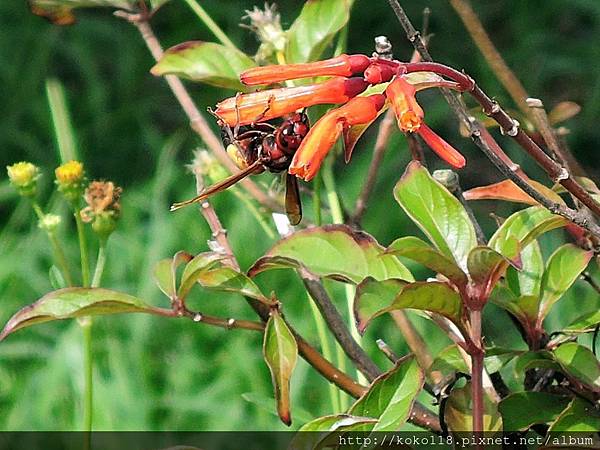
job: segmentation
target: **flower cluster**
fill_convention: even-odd
[[[424,123],[424,113],[415,96],[418,90],[433,87],[447,87],[459,90],[469,90],[473,81],[457,71],[436,63],[404,63],[372,56],[344,54],[330,59],[311,63],[267,66],[249,69],[241,74],[240,79],[245,85],[267,85],[300,78],[328,76],[332,77],[321,83],[269,89],[226,99],[218,104],[214,113],[230,126],[252,124],[283,116],[302,108],[319,104],[344,104],[327,113],[316,122],[298,149],[288,169],[289,173],[308,181],[315,176],[323,160],[341,134],[347,135],[353,126],[369,126],[388,105],[395,113],[399,129],[406,133],[417,133],[437,155],[454,168],[462,168],[466,163],[465,158]],[[430,75],[421,80],[410,77],[418,71]],[[366,94],[367,88],[376,93]]]

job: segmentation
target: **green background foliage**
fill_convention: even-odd
[[[59,163],[44,87],[46,77],[57,77],[65,86],[81,157],[91,177],[111,179],[124,188],[122,219],[108,246],[109,262],[102,285],[138,296],[150,304],[166,307],[165,299],[152,280],[152,265],[182,248],[194,254],[204,250],[210,232],[195,208],[169,214],[169,203],[192,195],[195,183],[183,168],[200,142],[189,129],[185,117],[161,78],[149,74],[154,63],[135,29],[104,10],[80,10],[77,25],[60,29],[29,13],[24,1],[0,1],[0,82],[4,112],[0,119],[0,167],[21,160],[30,160],[44,169],[42,198],[59,211],[63,208],[57,198],[49,197],[52,171]],[[138,430],[284,429],[275,414],[269,371],[261,357],[261,334],[238,330],[226,331],[180,320],[138,315],[98,317],[94,323],[95,391],[95,429]],[[600,5],[597,0],[473,2],[494,41],[531,95],[542,98],[549,108],[566,99],[581,104],[583,112],[566,124],[572,131],[567,139],[577,157],[597,180],[600,104],[600,46],[590,44],[600,36]],[[81,429],[82,370],[79,326],[72,320],[24,329],[0,344],[0,429]],[[48,273],[52,254],[43,231],[38,229],[29,208],[1,178],[0,183],[0,323],[51,289]],[[431,50],[436,60],[467,70],[490,95],[509,107],[511,103],[470,40],[456,15],[445,0],[403,2],[416,24],[425,5],[431,8]],[[418,232],[393,199],[392,190],[408,160],[407,144],[398,132],[392,138],[363,227],[386,246],[396,238]],[[385,0],[356,0],[350,21],[348,53],[372,53],[374,35],[386,34],[392,41],[397,59],[408,59],[412,52]],[[213,199],[244,270],[273,244],[235,196],[226,192]],[[454,119],[440,96],[433,92],[422,95],[428,122],[467,156],[468,165],[461,175],[464,188],[496,181],[500,176],[468,140],[459,137]],[[315,344],[317,334],[306,296],[292,270],[263,273],[257,279],[264,292],[276,291],[292,324]],[[319,415],[331,414],[327,384],[300,358],[291,382],[294,428]],[[214,41],[210,33],[181,1],[173,0],[158,12],[152,23],[165,48],[190,39]],[[253,54],[258,45],[251,33],[238,26],[243,11],[254,6],[252,1],[209,1],[201,3],[239,48]],[[374,128],[360,142],[348,167],[339,157],[336,173],[343,204],[352,206],[369,163],[374,140]],[[253,313],[239,296],[195,290],[190,297],[190,307],[221,316],[254,319]],[[596,294],[578,281],[547,318],[549,326],[563,326],[585,312],[598,308]],[[505,312],[491,304],[486,309],[484,324],[487,344],[524,350],[525,346]],[[401,355],[408,350],[389,318],[382,318],[370,327],[363,340],[365,348],[384,369],[391,366],[377,350],[374,339],[383,338]],[[234,93],[203,85],[187,84],[201,110]],[[475,206],[489,237],[494,223],[487,213],[508,217],[515,205],[481,202]],[[417,317],[416,322],[436,354],[450,343],[432,324]],[[535,178],[541,172],[506,139],[501,139],[510,155]],[[278,1],[285,28],[300,11],[300,1]],[[78,260],[74,229],[67,223],[61,230],[70,260]],[[547,257],[562,241],[562,231],[554,231],[541,238],[542,252]],[[328,284],[340,309],[345,311],[343,288]],[[405,261],[420,279],[429,273],[409,260]],[[431,169],[440,164],[430,157]],[[258,180],[270,183],[268,174]]]

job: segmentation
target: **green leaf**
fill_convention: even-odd
[[[181,256],[181,252],[178,252],[173,259],[172,268],[172,278],[175,283],[176,277],[176,271],[178,266],[183,262],[187,262],[182,274],[179,288],[176,290],[178,298],[185,299],[194,285],[202,274],[213,267],[219,262],[224,259],[224,255],[214,252],[206,252],[198,254],[190,260],[183,256]]]
[[[520,248],[524,248],[535,239],[542,234],[555,228],[563,226],[567,223],[566,219],[553,214],[546,209],[540,206],[535,206],[518,211],[505,220],[492,237],[489,242],[488,246],[510,259],[514,251],[514,242],[515,238],[520,244]]]
[[[562,368],[564,373],[595,392],[600,392],[600,365],[594,354],[587,348],[574,342],[570,342],[562,345],[555,349],[553,353],[554,357]]]
[[[523,376],[527,370],[538,368],[551,369],[561,371],[560,365],[555,362],[550,352],[546,351],[528,351],[516,357],[515,360],[514,371],[519,376]]]
[[[153,271],[153,277],[156,283],[159,288],[167,297],[171,298],[175,295],[176,291],[176,287],[175,282],[172,275],[172,265],[173,259],[169,258],[158,261],[154,266]]]
[[[232,292],[238,293],[244,296],[251,297],[264,303],[271,304],[272,302],[264,296],[256,284],[248,277],[244,274],[240,273],[229,267],[221,267],[201,272],[198,274],[197,281],[203,287],[210,290]]]
[[[593,331],[600,322],[600,311],[593,311],[584,314],[580,316],[567,326],[563,331],[569,333],[578,333],[589,332]]]
[[[538,296],[540,292],[541,281],[544,270],[544,263],[540,247],[537,241],[534,240],[524,248],[521,253],[522,269],[518,272],[517,276],[519,284],[519,291],[522,296]]]
[[[19,329],[45,322],[87,316],[137,312],[159,314],[168,311],[148,305],[136,297],[112,290],[97,288],[67,288],[48,293],[36,302],[23,308],[11,317],[0,334],[0,340]]]
[[[72,11],[77,8],[104,7],[127,10],[132,10],[135,4],[135,0],[30,0],[30,6],[33,13],[37,15],[45,17],[57,25],[68,25],[75,22],[75,17]]]
[[[593,255],[593,252],[584,250],[572,244],[565,244],[557,249],[551,256],[548,261],[541,283],[541,294],[539,310],[539,317],[541,321],[547,315],[551,308],[563,295],[578,278],[581,273],[587,266],[589,261]]]
[[[386,250],[386,253],[405,257],[413,260],[446,277],[451,281],[458,286],[465,286],[468,282],[466,274],[457,266],[453,259],[446,256],[419,238],[412,236],[396,239]]]
[[[538,315],[538,308],[539,300],[537,296],[526,296],[516,297],[512,292],[512,291],[503,286],[496,286],[490,297],[490,301],[506,310],[518,319],[526,327],[534,326]]]
[[[290,444],[287,450],[302,450],[326,448],[332,439],[337,440],[331,443],[332,445],[336,444],[341,432],[346,432],[358,429],[362,429],[364,425],[377,423],[377,419],[366,417],[359,417],[346,414],[338,414],[320,417],[311,421],[300,428]]]
[[[535,424],[545,424],[555,420],[568,404],[571,398],[552,394],[544,392],[531,392],[520,392],[509,395],[500,401],[498,408],[502,416],[505,431],[524,431]]]
[[[274,399],[272,396],[261,393],[253,392],[247,392],[242,394],[241,395],[242,399],[251,404],[256,406],[258,409],[276,417],[278,417],[277,412],[273,410],[273,403]],[[298,406],[295,406],[294,411],[294,418],[300,421],[307,423],[313,420],[314,414]]]
[[[409,216],[421,229],[439,251],[456,262],[456,264],[466,271],[467,258],[468,254],[477,244],[474,228],[464,208],[460,203],[446,188],[436,181],[418,161],[413,161],[408,166],[404,174],[395,187],[394,192],[395,198]]]
[[[471,295],[476,295],[482,300],[487,301],[488,297],[498,281],[505,273],[509,265],[509,260],[499,253],[489,247],[483,246],[479,246],[472,249],[468,256],[467,265],[472,284],[473,291]]]
[[[453,344],[441,350],[437,355],[428,370],[428,372],[432,372],[437,371],[441,373],[444,378],[446,378],[454,374],[455,372],[459,372],[469,374],[470,370],[467,365],[458,348],[457,345]]]
[[[297,361],[298,351],[296,340],[285,322],[278,311],[273,308],[265,329],[263,347],[263,354],[265,361],[269,368],[272,376],[272,380],[274,388],[278,414],[283,423],[289,426],[292,422],[290,408],[290,380],[292,373]]]
[[[341,30],[348,21],[351,3],[349,0],[308,0],[304,4],[301,12],[287,32],[288,40],[285,53],[287,63],[301,63],[318,60],[337,32]]]
[[[367,278],[357,286],[353,307],[354,315],[358,331],[362,334],[371,319],[375,317],[380,310],[390,307],[393,303],[396,297],[402,290],[407,283],[403,280],[393,279],[378,281],[371,278]]]
[[[589,432],[596,433],[600,428],[600,416],[594,407],[580,398],[575,397],[569,405],[560,415],[552,425],[548,431],[548,435],[551,436],[551,433],[578,432]]]
[[[424,374],[412,356],[399,361],[393,369],[375,379],[366,393],[360,398],[355,403],[350,409],[351,414],[360,416],[377,418],[378,422],[371,431],[396,431],[409,418],[412,407],[417,396],[423,387],[424,379]]]
[[[398,280],[386,280],[381,282],[371,279],[367,279],[358,286],[357,292],[354,303],[354,310],[358,330],[362,333],[371,320],[387,312],[400,309],[413,309],[433,312],[445,316],[461,328],[461,322],[462,304],[459,294],[450,287],[447,283],[438,281],[409,283],[402,287],[390,303],[391,295],[394,289],[400,287]],[[381,308],[376,310],[377,296],[381,299]]]
[[[167,50],[155,66],[151,69],[151,73],[156,76],[173,75],[194,81],[205,83],[214,86],[227,88],[239,91],[245,91],[249,89],[239,81],[239,76],[241,72],[255,66],[254,60],[238,50],[216,43],[196,41],[190,41],[175,46]]]
[[[453,389],[446,403],[444,417],[449,428],[455,432],[468,431],[472,431],[472,412],[471,389],[470,381],[464,387]],[[489,432],[496,432],[502,430],[502,418],[498,412],[497,405],[489,399],[488,395],[484,395],[484,431]]]
[[[330,225],[328,226],[311,228],[299,231],[279,241],[261,258],[249,269],[248,274],[252,277],[261,272],[267,270],[286,268],[300,268],[305,267],[311,272],[316,275],[353,283],[358,283],[369,276],[379,280],[391,278],[396,278],[412,281],[413,277],[406,267],[394,256],[384,254],[384,250],[373,237],[363,232],[356,231],[345,225]]]

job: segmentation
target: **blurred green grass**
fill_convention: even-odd
[[[57,77],[65,86],[82,158],[91,177],[107,178],[124,187],[122,220],[109,245],[109,263],[102,285],[138,295],[155,304],[166,304],[151,278],[152,264],[182,248],[194,253],[205,249],[210,232],[194,208],[171,214],[168,205],[193,193],[193,181],[183,168],[200,142],[188,129],[186,120],[163,81],[147,73],[153,62],[134,28],[103,10],[81,11],[77,25],[60,29],[29,13],[25,2],[0,2],[0,90],[5,110],[0,119],[0,166],[24,159],[40,165],[45,173],[41,197],[56,211],[61,211],[60,201],[50,196],[52,172],[59,162],[43,85],[47,77]],[[95,429],[134,430],[239,430],[284,429],[274,414],[269,372],[262,361],[260,335],[237,330],[225,331],[185,321],[132,315],[96,319],[94,325],[95,383]],[[574,100],[584,108],[579,116],[566,124],[571,130],[568,143],[592,175],[597,175],[600,165],[595,155],[600,137],[597,121],[600,116],[600,45],[600,4],[596,0],[554,1],[534,0],[526,2],[474,2],[492,37],[531,95],[542,98],[549,108],[563,100]],[[83,383],[79,326],[67,320],[23,330],[0,344],[0,429],[60,430],[81,428],[81,394]],[[2,177],[0,188],[0,320],[3,324],[13,312],[51,290],[47,272],[52,257],[45,236],[36,226],[28,205],[18,199]],[[510,106],[509,99],[478,54],[453,11],[444,0],[403,2],[417,24],[423,7],[431,7],[432,53],[437,60],[468,70],[488,93]],[[391,190],[407,162],[407,147],[400,135],[392,137],[363,227],[383,243],[416,231],[392,199]],[[350,26],[348,52],[372,53],[372,38],[383,33],[391,38],[397,58],[406,59],[412,52],[385,1],[356,0]],[[256,222],[232,194],[217,195],[213,202],[230,234],[232,245],[244,269],[270,246]],[[453,118],[438,94],[423,96],[429,122],[469,157],[469,165],[462,176],[465,188],[498,179],[497,173],[470,142],[459,137]],[[277,271],[258,278],[267,293],[273,289],[284,303],[290,321],[316,344],[316,330],[303,292],[292,271]],[[296,427],[309,417],[331,412],[326,382],[302,361],[293,377],[292,400]],[[152,22],[165,47],[190,39],[212,40],[212,36],[181,2],[174,0],[159,12]],[[375,134],[371,130],[359,145],[350,166],[339,161],[335,172],[343,204],[352,206],[369,163]],[[238,25],[244,10],[253,7],[252,1],[225,2],[207,1],[201,3],[235,43],[251,53],[258,47],[253,37]],[[577,314],[598,307],[598,300],[588,287],[578,282],[546,322],[559,327]],[[193,307],[227,317],[254,318],[240,297],[196,291]],[[522,343],[506,314],[491,306],[486,312],[485,328],[489,344],[520,347]],[[373,341],[382,336],[400,355],[408,350],[389,319],[383,317],[364,337],[364,345],[382,367],[389,367]],[[232,93],[198,85],[188,85],[201,110]],[[494,224],[487,214],[509,215],[514,205],[481,202],[475,209],[489,233]],[[416,323],[436,353],[449,342],[432,324],[416,317]],[[74,227],[68,223],[61,231],[71,261],[78,261]],[[284,24],[290,24],[301,5],[291,0],[279,2]],[[505,148],[533,176],[541,173],[508,142]],[[541,242],[547,256],[565,237],[554,231]],[[344,311],[343,289],[332,285],[335,300]],[[419,268],[412,266],[418,276],[428,275]]]

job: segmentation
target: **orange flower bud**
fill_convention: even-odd
[[[378,113],[385,103],[385,98],[381,93],[369,96],[354,98],[341,107],[330,111],[317,121],[303,140],[289,167],[289,173],[309,182],[315,176],[327,153],[333,146],[344,129],[353,125],[368,123],[376,118]]]
[[[240,95],[226,99],[218,104],[215,113],[230,126],[244,125],[260,121],[265,121],[291,113],[302,108],[318,104],[329,104],[344,103],[366,89],[368,85],[362,78],[350,78],[336,77],[319,84],[273,89]]]
[[[371,84],[378,84],[390,81],[396,74],[399,69],[388,64],[384,64],[380,62],[373,62],[364,72],[364,76],[365,80]]]
[[[240,80],[247,85],[258,85],[275,83],[293,79],[321,76],[341,76],[348,77],[354,74],[363,72],[369,65],[371,61],[366,55],[349,55],[343,54],[337,57],[321,61],[300,64],[278,65],[274,65],[252,68],[243,72],[240,76]]]
[[[398,127],[405,132],[413,132],[418,130],[422,123],[424,115],[423,110],[417,102],[415,97],[416,91],[415,87],[401,77],[396,77],[387,87],[385,92],[387,97],[390,102],[398,121]]]
[[[450,165],[458,169],[463,168],[466,163],[465,157],[461,154],[448,143],[439,136],[424,123],[422,123],[417,132],[434,152],[442,159]]]

